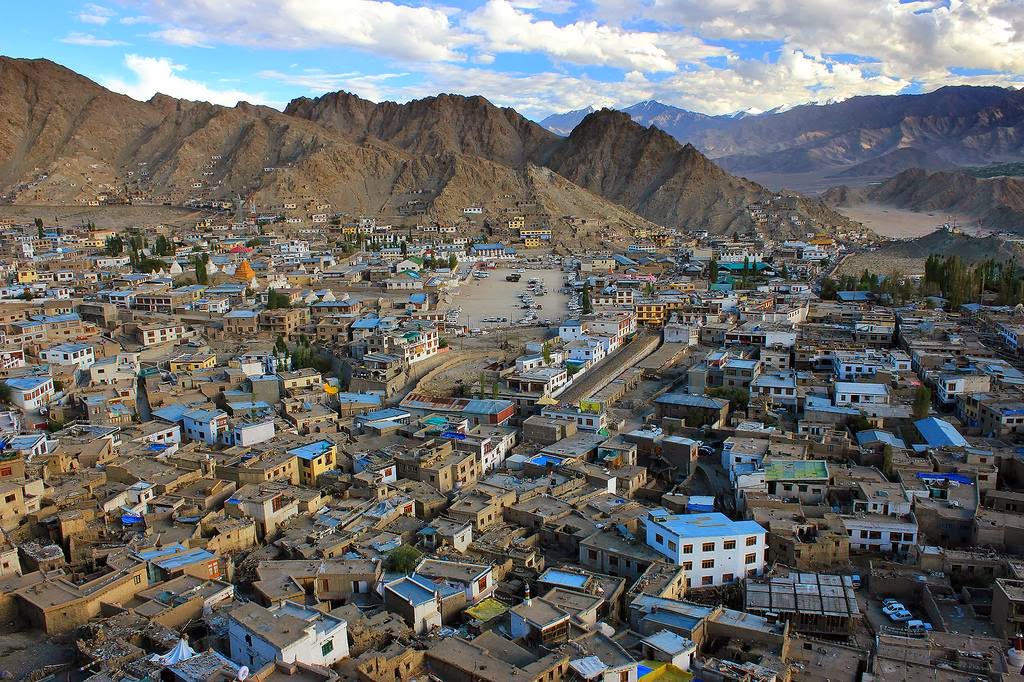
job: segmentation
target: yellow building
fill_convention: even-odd
[[[103,248],[106,244],[106,240],[117,235],[114,230],[107,229],[91,230],[85,244],[97,248]]]
[[[300,483],[304,485],[314,487],[319,476],[336,468],[337,445],[327,440],[320,440],[288,450],[288,454],[295,455],[299,462]]]
[[[182,354],[170,360],[169,365],[171,373],[193,371],[212,368],[216,366],[217,358],[216,353],[206,352],[195,352]]]
[[[542,247],[543,243],[540,238],[535,237],[526,237],[523,241],[525,247],[530,248],[537,248]]]
[[[666,318],[666,304],[662,302],[643,302],[635,304],[634,308],[637,316],[637,323],[652,326],[662,326]]]
[[[542,242],[550,241],[552,235],[552,231],[551,227],[542,226],[538,227],[523,227],[519,228],[519,237],[525,243],[529,244],[530,240],[535,240],[538,244]]]
[[[31,284],[38,281],[38,272],[33,268],[22,268],[17,271],[17,282],[20,284]]]
[[[525,226],[525,216],[514,216],[508,220],[508,228],[514,230],[522,230]]]

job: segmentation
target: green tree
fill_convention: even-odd
[[[283,335],[279,335],[275,342],[275,354],[284,354],[288,352],[288,348],[287,343]]]
[[[591,300],[590,289],[589,285],[584,287],[582,298],[582,311],[584,315],[590,314],[593,312],[593,308]]]
[[[888,477],[892,477],[893,469],[894,449],[892,445],[887,444],[882,448],[883,464],[883,473]]]
[[[163,235],[158,235],[155,243],[154,250],[157,255],[169,256],[174,254],[174,245]]]
[[[923,384],[917,388],[914,397],[912,411],[915,419],[922,419],[928,416],[931,406],[931,393],[929,388]]]
[[[272,288],[268,290],[267,299],[267,309],[279,309],[291,307],[289,297],[286,295],[278,292]]]
[[[550,365],[552,362],[552,357],[550,348],[549,344],[546,340],[542,347],[542,354],[545,365]]]
[[[708,277],[710,282],[712,283],[716,282],[718,277],[719,265],[716,259],[712,258],[709,263],[708,270]]]
[[[11,396],[11,389],[9,385],[5,382],[0,382],[0,403],[7,404],[10,402]]]
[[[104,252],[109,256],[116,256],[122,254],[125,248],[124,240],[119,236],[115,235],[107,238],[105,241]]]
[[[496,400],[499,396],[499,385],[497,381],[492,382],[491,398]]]
[[[408,246],[405,240],[400,241],[400,251],[402,256],[406,256],[408,252]]]
[[[207,264],[209,257],[206,253],[196,256],[193,260],[194,268],[195,266],[197,284],[206,285],[209,283],[209,278]]]
[[[43,220],[37,216],[34,220],[34,223],[37,229],[37,235],[39,239],[44,238],[44,227]]]
[[[455,271],[458,264],[458,260],[456,254],[451,254],[448,259],[448,266],[449,270]]]
[[[409,574],[413,572],[418,564],[422,553],[414,547],[410,545],[401,545],[386,553],[384,563],[384,567],[387,572]]]

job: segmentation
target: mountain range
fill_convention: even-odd
[[[823,200],[835,207],[848,207],[867,202],[917,211],[940,212],[968,216],[976,220],[983,228],[1021,232],[1024,227],[1024,178],[1005,177],[978,178],[961,171],[929,171],[919,168],[906,170],[879,184],[853,188],[844,185],[831,188],[822,195]]]
[[[659,127],[683,143],[690,143],[730,172],[751,174],[766,173],[814,173],[864,177],[888,175],[918,166],[932,170],[1024,158],[1024,90],[994,87],[950,86],[925,94],[854,97],[840,102],[804,105],[757,114],[709,116],[653,101],[642,102],[622,110],[642,125]],[[558,132],[571,124],[570,114],[557,117]]]
[[[564,216],[583,217],[601,225],[588,234],[571,232],[580,241],[625,235],[652,224],[725,232],[747,231],[753,224],[746,208],[751,201],[768,201],[775,195],[756,183],[730,175],[690,145],[682,145],[666,133],[636,124],[627,114],[606,110],[589,113],[566,138],[556,135],[509,108],[500,108],[479,96],[441,95],[405,103],[373,103],[344,91],[294,100],[282,111],[241,102],[232,108],[158,95],[143,103],[113,92],[49,60],[0,59],[0,200],[23,204],[76,204],[97,200],[180,205],[197,200],[223,200],[251,196],[263,206],[292,202],[311,211],[318,205],[358,215],[398,216],[409,206],[420,206],[427,219],[462,222],[465,207],[485,205],[490,215],[528,211],[557,220]],[[849,222],[817,200],[795,199],[797,221],[781,226],[778,236],[802,234],[812,227],[841,225]]]

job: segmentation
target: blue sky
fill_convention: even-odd
[[[8,3],[4,53],[10,56],[50,58],[115,90],[143,100],[157,93],[232,105],[240,99],[282,108],[291,98],[345,89],[372,100],[405,100],[445,92],[483,95],[501,106],[513,106],[531,118],[588,106],[626,106],[648,98],[711,114],[764,110],[858,95],[917,92],[960,83],[1024,86],[1024,16],[1018,0],[641,0],[488,0],[457,2],[381,2],[374,0],[120,0],[93,3],[57,1]]]

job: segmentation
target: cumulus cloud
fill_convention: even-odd
[[[71,32],[61,40],[61,42],[74,45],[94,47],[109,47],[125,45],[125,41],[99,38],[92,34],[77,32]]]
[[[148,34],[148,37],[173,45],[187,47],[210,47],[203,33],[189,28],[177,27],[172,27],[156,31]]]
[[[357,72],[330,73],[317,70],[312,70],[296,73],[289,73],[273,70],[265,70],[258,73],[259,77],[302,88],[307,91],[317,94],[331,91],[344,90],[353,92],[366,99],[377,101],[385,99],[383,83],[409,75],[405,73],[390,73],[368,74]]]
[[[695,61],[712,56],[724,56],[728,51],[722,48],[708,45],[693,36],[665,33],[627,31],[593,21],[579,21],[563,25],[547,20],[539,20],[527,12],[522,11],[508,0],[490,0],[467,17],[464,26],[483,35],[488,49],[498,52],[537,52],[547,54],[556,59],[583,65],[598,65],[657,72],[676,71],[679,61]]]
[[[77,16],[79,22],[98,25],[106,25],[114,15],[114,12],[108,8],[96,4],[86,3]]]
[[[246,101],[257,104],[265,104],[265,100],[261,95],[230,89],[215,89],[199,81],[189,79],[181,75],[186,69],[183,65],[177,64],[166,58],[147,57],[128,53],[124,58],[124,64],[135,78],[131,81],[115,78],[106,79],[103,83],[105,87],[142,101],[149,99],[158,92],[174,97],[229,106],[233,106],[240,101]]]
[[[426,61],[457,59],[456,48],[464,42],[450,24],[447,12],[429,7],[417,7],[375,0],[294,0],[283,2],[272,0],[249,0],[225,3],[221,0],[150,0],[146,13],[170,29],[188,27],[202,34],[195,38],[202,43],[222,43],[270,48],[304,49],[318,47],[349,47],[363,49],[378,55]]]

